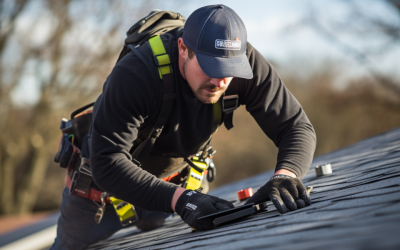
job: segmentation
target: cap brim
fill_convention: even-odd
[[[228,58],[222,57],[215,57],[199,53],[195,53],[199,64],[204,73],[208,76],[214,78],[236,77],[248,79],[253,79],[253,73],[248,60],[246,53],[239,57]]]

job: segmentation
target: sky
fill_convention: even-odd
[[[348,63],[350,67],[355,68],[348,74],[356,76],[367,74],[365,68],[361,65],[348,53],[333,43],[327,40],[312,28],[298,23],[313,15],[319,23],[329,29],[332,23],[347,19],[351,22],[351,7],[354,6],[358,10],[373,18],[393,19],[393,22],[400,22],[399,18],[390,12],[382,0],[360,0],[356,1],[334,0],[319,1],[315,0],[283,0],[279,1],[269,0],[248,0],[244,6],[244,1],[235,0],[223,1],[218,2],[228,6],[235,10],[245,23],[248,33],[248,41],[269,60],[278,62],[282,64],[288,63],[294,59],[302,59],[319,61],[329,59],[341,61]],[[381,57],[375,56],[371,58],[371,66],[376,68],[384,74],[396,74],[400,65],[399,59],[400,55],[400,42],[388,54]],[[335,29],[330,31],[344,43],[361,51],[368,51],[368,47],[384,42],[378,37],[360,37],[338,33]],[[179,12],[185,16],[189,16],[194,9],[211,4],[215,4],[215,1],[203,0],[201,1],[192,1]]]
[[[221,0],[217,2],[209,0],[193,0],[189,1],[181,0],[174,1],[158,1],[155,8],[175,11],[187,17],[196,9],[206,5],[217,4],[224,4],[236,11],[245,24],[248,34],[248,41],[270,61],[277,64],[281,67],[298,65],[300,70],[309,74],[313,67],[330,60],[337,62],[343,69],[337,84],[345,83],[348,78],[363,76],[368,74],[367,68],[371,68],[385,75],[391,75],[400,79],[399,65],[400,43],[391,47],[389,53],[379,53],[369,57],[370,62],[366,67],[355,60],[353,55],[342,49],[335,43],[328,40],[311,27],[302,23],[310,17],[314,17],[316,21],[332,34],[342,43],[364,53],[368,53],[376,46],[385,42],[382,37],[364,36],[357,36],[351,33],[339,32],[332,24],[338,23],[349,20],[348,26],[357,30],[359,23],[352,19],[352,11],[357,10],[370,17],[383,19],[389,21],[400,22],[399,15],[394,15],[381,0],[356,0],[352,1],[338,0],[327,0],[323,1],[313,0],[251,0],[247,1],[239,0]],[[25,102],[31,103],[37,100],[33,75],[28,75],[12,95],[14,100],[21,100],[22,96]],[[45,31],[47,20],[44,16],[41,20],[41,31]],[[124,0],[131,9],[135,2]],[[121,41],[125,35],[121,34]],[[127,23],[136,21],[127,20]],[[27,17],[27,22],[32,21]],[[35,37],[40,40],[40,35]],[[97,25],[94,21],[91,25]]]

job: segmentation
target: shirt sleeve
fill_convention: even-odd
[[[236,83],[239,88],[239,103],[246,105],[247,110],[254,118],[263,131],[274,143],[279,149],[276,168],[275,170],[284,169],[291,171],[302,179],[308,170],[310,166],[314,153],[316,145],[316,137],[315,132],[301,105],[285,86],[281,79],[275,70],[263,56],[248,43],[247,51],[250,64],[253,70],[254,78],[249,80],[243,79],[236,79]]]
[[[100,188],[114,196],[146,210],[168,212],[173,212],[171,208],[171,201],[177,186],[159,179],[133,163],[130,151],[138,135],[138,129],[149,115],[151,110],[156,110],[160,107],[162,98],[158,96],[155,83],[141,79],[139,75],[122,66],[116,66],[104,84],[103,92],[96,101],[93,112],[91,143],[91,168],[94,181]]]

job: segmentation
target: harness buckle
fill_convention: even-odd
[[[163,127],[159,128],[157,128],[153,129],[152,133],[151,134],[151,138],[158,138],[160,135],[163,129]]]
[[[96,201],[92,201],[98,206],[98,209],[95,215],[95,217],[94,219],[97,224],[101,224],[100,223],[103,217],[106,207],[106,198],[109,197],[109,196],[107,192],[103,192],[102,194],[101,192],[101,205],[97,204]]]
[[[238,105],[238,95],[230,95],[228,96],[224,96],[222,102],[222,111],[225,113],[230,113],[237,109]]]
[[[157,67],[159,67],[166,66],[171,64],[171,61],[169,55],[166,53],[162,54],[159,54],[154,56],[154,60]]]
[[[89,164],[90,164],[88,159],[82,157],[81,164],[79,167],[78,171],[81,173],[89,176],[92,177],[90,166]]]
[[[120,222],[122,226],[126,226],[134,223],[138,221],[140,219],[139,218],[135,209],[133,205],[129,203],[111,196],[109,198],[111,203],[113,206],[119,218]]]

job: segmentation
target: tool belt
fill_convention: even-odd
[[[86,108],[91,107],[91,105],[87,105],[75,111],[71,115],[71,121],[63,118],[59,127],[63,133],[60,141],[59,148],[54,160],[59,163],[61,167],[67,170],[66,182],[70,195],[75,195],[92,200],[97,202],[101,202],[101,195],[104,191],[99,188],[93,181],[90,166],[88,143],[88,137],[92,114],[92,110],[85,111]],[[212,161],[215,152],[210,145],[206,149],[190,159],[183,157],[190,167],[170,176],[163,178],[164,181],[170,182],[181,186],[188,189],[195,190],[200,188],[204,177],[207,177],[208,182],[212,182],[215,177],[215,167]]]
[[[114,208],[122,226],[126,226],[136,222],[139,220],[134,206],[124,201],[111,196],[106,192],[97,187],[92,178],[89,159],[83,157],[85,150],[85,141],[87,144],[87,133],[80,142],[82,149],[81,151],[74,143],[76,143],[74,134],[69,135],[66,133],[62,136],[58,152],[56,155],[55,160],[60,163],[60,167],[66,167],[67,173],[65,180],[70,195],[76,195],[93,201],[99,207],[94,218],[95,222],[99,224],[101,222],[107,204],[112,204]],[[198,180],[190,177],[191,168],[185,168],[184,170],[163,179],[165,181],[177,184],[182,183],[191,187],[195,187],[198,181]],[[70,156],[66,158],[64,155]],[[201,182],[198,187],[200,189]]]
[[[94,187],[97,187],[93,181],[90,170],[90,167],[88,168],[85,166],[90,166],[89,161],[82,157],[82,163],[77,170],[73,171],[68,171],[65,178],[66,186],[68,187],[70,195],[76,195],[88,199],[101,203],[101,194],[105,192],[100,189]],[[175,173],[169,176],[161,179],[161,180],[183,186],[187,186],[188,185],[194,189],[197,189],[201,187],[201,179],[194,178],[195,182],[191,181],[189,175],[191,172],[191,168],[186,168],[179,172]],[[110,203],[110,200],[107,196],[106,203]],[[206,176],[209,170],[205,170],[204,175]],[[200,180],[200,185],[198,185],[198,180]]]
[[[124,201],[111,196],[97,187],[93,181],[90,166],[90,161],[86,158],[82,156],[82,151],[74,145],[70,143],[67,147],[63,142],[69,142],[69,138],[72,138],[72,143],[74,138],[67,134],[63,134],[60,145],[59,153],[64,147],[64,150],[72,151],[70,159],[68,160],[63,159],[64,163],[68,161],[67,168],[67,173],[65,181],[70,195],[76,195],[94,201],[98,208],[94,218],[95,222],[99,224],[101,222],[107,204],[112,204],[120,220],[121,226],[126,226],[136,222],[139,220],[134,206]],[[201,191],[204,177],[207,176],[207,180],[212,181],[215,175],[215,169],[211,159],[215,153],[210,146],[208,151],[213,153],[211,154],[202,154],[209,156],[204,158],[199,156],[193,157],[191,161],[185,158],[189,164],[189,166],[181,171],[167,177],[163,178],[164,181],[179,184],[188,189],[197,190]],[[85,137],[82,141],[85,142]]]
[[[97,186],[93,181],[90,168],[90,160],[80,156],[81,153],[79,149],[74,146],[74,153],[73,153],[67,168],[67,174],[65,178],[66,186],[68,187],[70,195],[75,195],[101,203],[101,196],[104,191],[97,187]],[[207,178],[207,181],[212,182],[215,175],[215,166],[212,161],[212,155],[202,160],[197,156],[193,157],[191,161],[189,160],[195,167],[191,166],[190,165],[182,170],[162,179],[164,181],[176,184],[188,189],[195,190],[200,189],[204,178]],[[110,203],[110,200],[107,196],[106,203]]]
[[[74,189],[74,187],[71,189],[71,183],[72,181],[69,175],[67,174],[65,179],[66,183],[66,185],[70,191],[71,190],[72,190],[72,194],[85,198],[101,203],[101,194],[105,192],[104,191],[96,190],[98,189],[91,188],[86,192],[75,187]],[[110,201],[108,197],[107,196],[106,203],[110,203]]]
[[[70,115],[74,118],[70,120],[63,118],[61,122],[60,128],[63,134],[61,138],[58,151],[55,157],[55,161],[60,163],[60,167],[67,169],[66,183],[70,195],[75,195],[101,203],[101,196],[104,191],[99,188],[93,181],[91,172],[87,146],[88,140],[88,132],[89,128],[85,125],[91,122],[92,111],[82,111],[84,107]],[[216,151],[213,151],[211,146],[208,146],[206,150],[189,159],[184,157],[189,166],[181,171],[164,178],[162,180],[179,185],[185,188],[195,190],[200,188],[204,177],[211,183],[215,176],[215,168],[212,159]],[[110,203],[109,197],[105,202]]]
[[[87,173],[82,173],[82,167],[77,171],[67,173],[65,180],[66,185],[70,191],[69,190],[70,195],[76,195],[88,199],[101,203],[101,195],[104,191],[94,188],[91,175],[85,174]],[[197,185],[187,180],[190,169],[185,168],[183,171],[175,173],[169,176],[161,179],[165,181],[173,183],[179,185],[180,183],[183,187],[184,184],[191,183],[190,186]],[[110,203],[110,200],[107,196],[106,203]],[[206,176],[209,170],[205,170],[205,174]],[[72,177],[70,177],[70,173],[72,173]],[[196,186],[196,189],[201,188]]]

